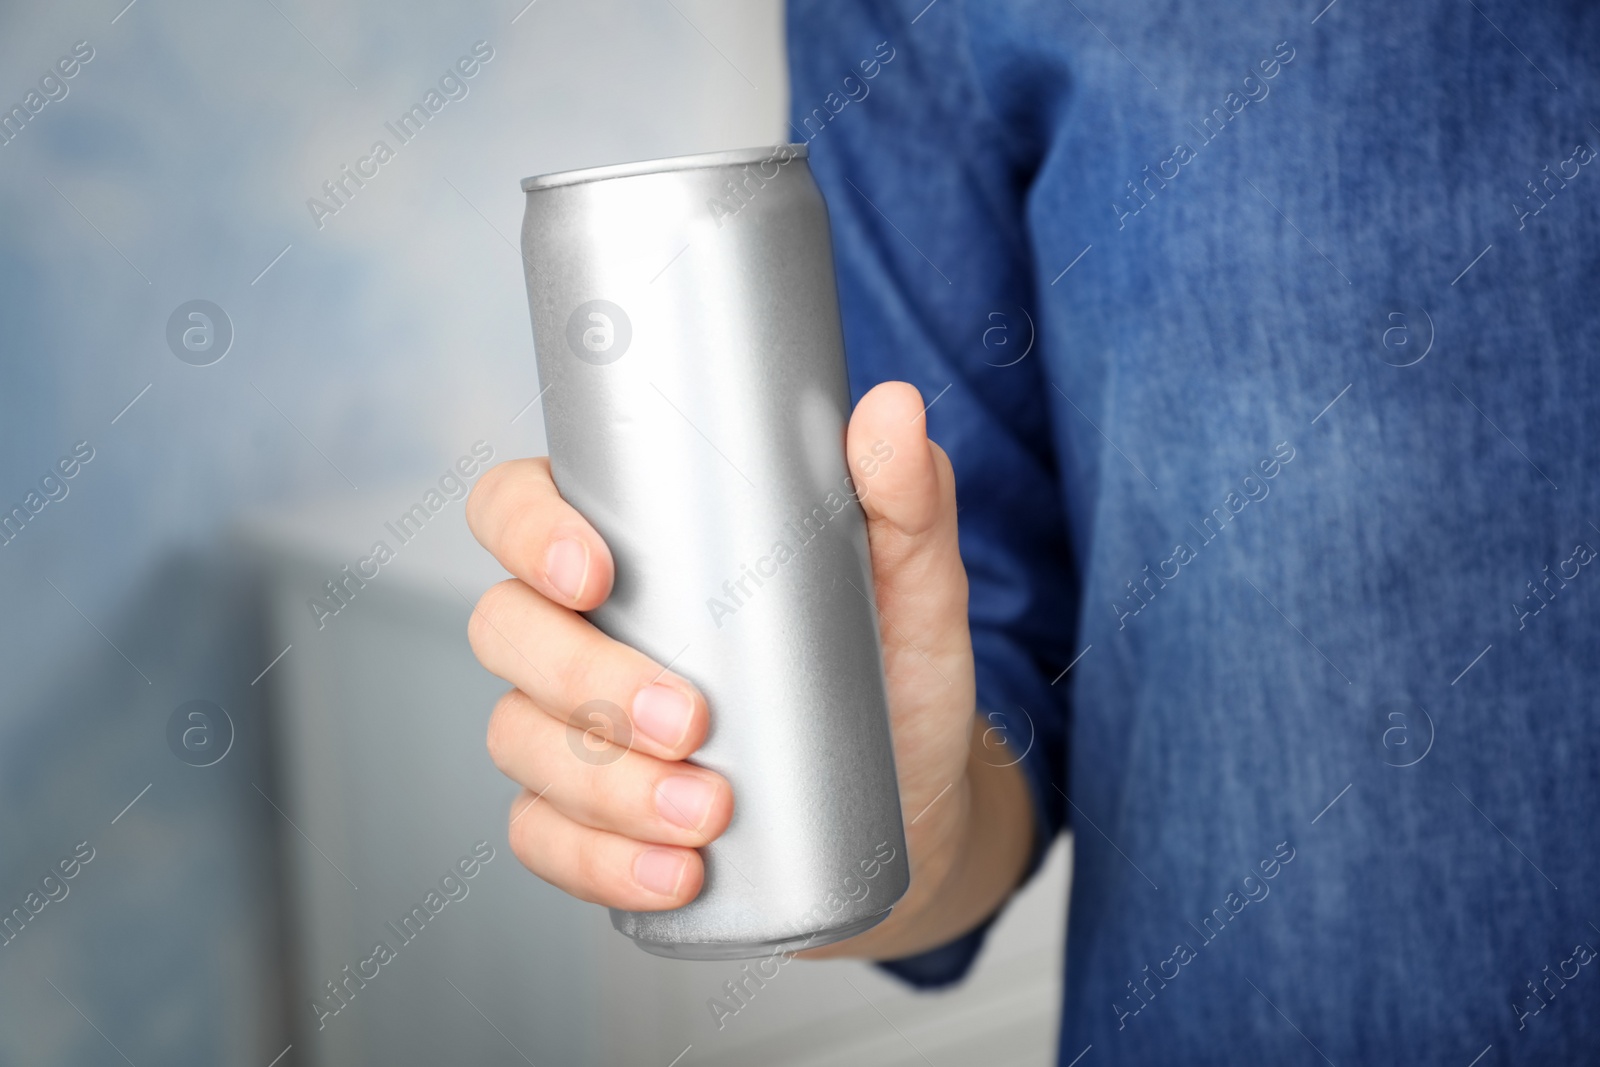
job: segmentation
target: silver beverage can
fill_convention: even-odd
[[[884,919],[909,882],[865,521],[843,447],[850,403],[826,206],[799,144],[561,172],[527,179],[522,245],[552,473],[560,492],[605,538],[617,563],[614,593],[588,617],[603,632],[648,654],[700,687],[711,707],[710,737],[692,759],[730,780],[736,810],[727,832],[701,851],[707,874],[699,897],[675,911],[612,913],[613,925],[650,953],[685,959],[747,958],[827,944],[862,932]]]

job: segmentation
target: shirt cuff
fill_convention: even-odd
[[[1018,888],[1030,881],[1041,865],[1059,828],[1047,815],[1056,806],[1044,793],[1054,790],[1043,751],[1025,714],[980,711],[980,746],[996,762],[1015,758],[1028,787],[1029,799],[1033,809],[1033,838],[1025,871],[1018,883]],[[969,972],[990,930],[1005,906],[1003,902],[997,910],[972,930],[943,945],[916,955],[876,963],[881,969],[918,989],[936,989],[957,983]],[[994,743],[996,736],[1003,738],[1006,748]]]

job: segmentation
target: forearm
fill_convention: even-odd
[[[995,912],[1021,881],[1033,840],[1035,819],[1024,774],[1019,765],[995,766],[981,758],[982,750],[974,745],[968,757],[966,775],[925,813],[906,813],[914,821],[906,827],[912,866],[911,885],[888,919],[868,932],[847,941],[803,953],[806,958],[857,957],[892,960],[935,948],[965,934]]]

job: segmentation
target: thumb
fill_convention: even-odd
[[[906,656],[939,674],[943,662],[970,660],[970,640],[966,624],[967,584],[958,546],[954,473],[945,451],[927,438],[924,403],[916,388],[904,382],[887,382],[874,387],[858,404],[849,423],[846,446],[853,478],[867,518],[878,606],[881,613],[886,659]]]

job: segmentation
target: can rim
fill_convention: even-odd
[[[610,179],[687,170],[746,165],[764,161],[775,156],[785,147],[792,152],[791,158],[805,159],[808,155],[807,144],[780,144],[717,152],[629,162],[550,173],[524,178],[521,183],[522,191],[528,192]]]

